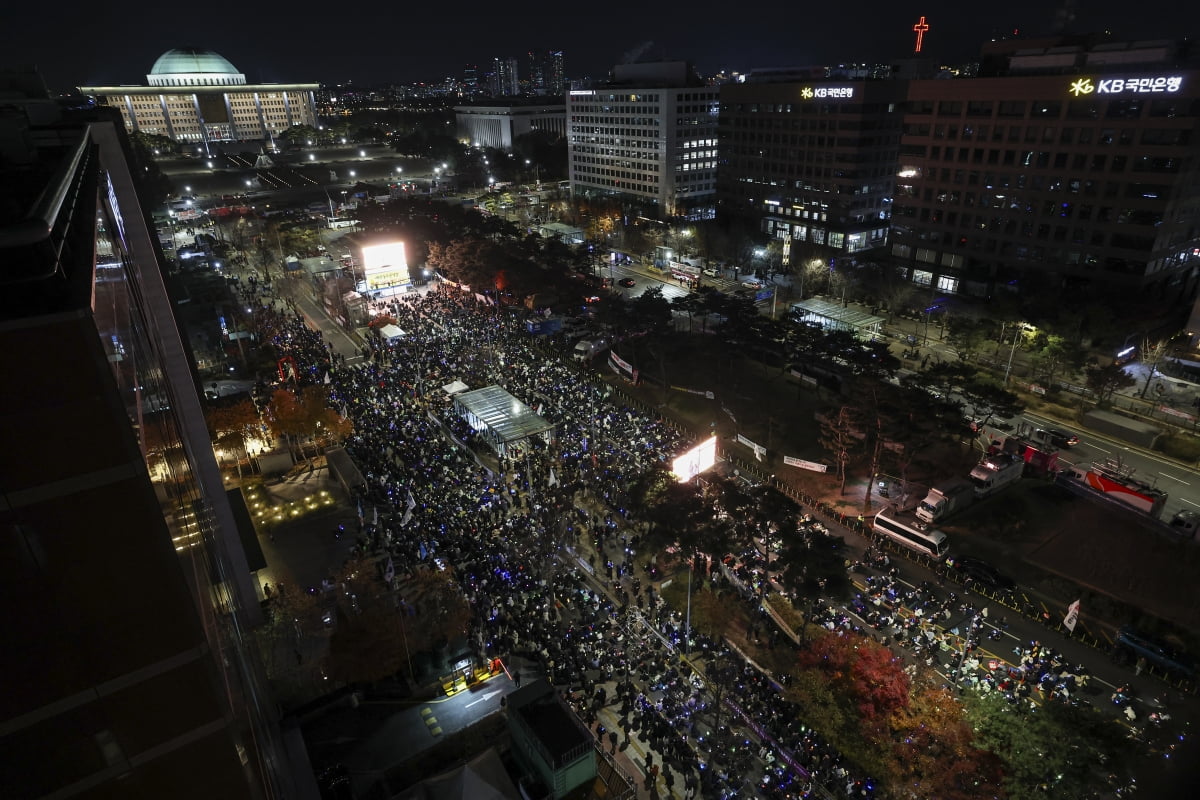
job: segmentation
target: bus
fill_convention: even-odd
[[[897,511],[893,509],[884,509],[875,516],[873,523],[873,532],[883,535],[913,550],[930,556],[938,560],[944,559],[948,552],[947,537],[943,532],[932,528],[912,514]]]

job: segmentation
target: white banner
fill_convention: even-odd
[[[1068,612],[1064,620],[1064,626],[1073,632],[1076,626],[1079,614],[1081,602],[1078,599],[1069,606]]]
[[[741,434],[737,434],[737,441],[747,447],[751,448],[754,452],[757,460],[761,461],[765,455],[766,451],[766,448],[750,440]]]
[[[783,459],[785,465],[791,466],[822,473],[827,472],[829,466],[822,464],[803,460],[791,457],[784,456]]]

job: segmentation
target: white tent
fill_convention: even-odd
[[[379,332],[381,336],[385,341],[390,342],[395,340],[404,336],[405,332],[396,325],[389,323],[380,328]]]
[[[403,792],[396,800],[518,800],[521,796],[506,771],[494,746],[460,767],[427,779]]]
[[[452,382],[441,387],[444,392],[449,395],[453,395],[464,391],[469,387],[463,382],[457,379]]]

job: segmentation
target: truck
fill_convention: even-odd
[[[915,515],[924,522],[931,523],[943,520],[975,502],[975,487],[971,482],[961,479],[954,479],[933,487],[915,510]]]
[[[548,317],[539,317],[532,319],[526,320],[525,325],[527,332],[534,335],[550,335],[556,333],[561,330],[563,321],[561,317],[552,316]]]
[[[608,337],[594,337],[596,338],[585,339],[578,342],[573,351],[573,357],[576,361],[585,362],[591,361],[594,357],[610,347],[611,343]]]
[[[1160,517],[1168,497],[1167,493],[1133,478],[1133,470],[1122,465],[1118,459],[1111,459],[1104,462],[1093,463],[1092,467],[1072,466],[1067,471],[1065,476],[1087,486],[1109,498],[1129,506],[1156,519]]]
[[[1023,458],[1016,454],[999,451],[987,454],[969,474],[969,479],[974,486],[976,500],[992,495],[1022,477],[1025,465]]]

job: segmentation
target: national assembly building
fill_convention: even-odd
[[[169,50],[158,58],[147,78],[147,86],[79,86],[80,93],[95,98],[96,104],[118,108],[128,131],[165,136],[178,142],[206,144],[211,142],[268,139],[295,125],[317,125],[314,96],[319,84],[247,84],[245,77],[226,58],[208,50],[186,47]]]

